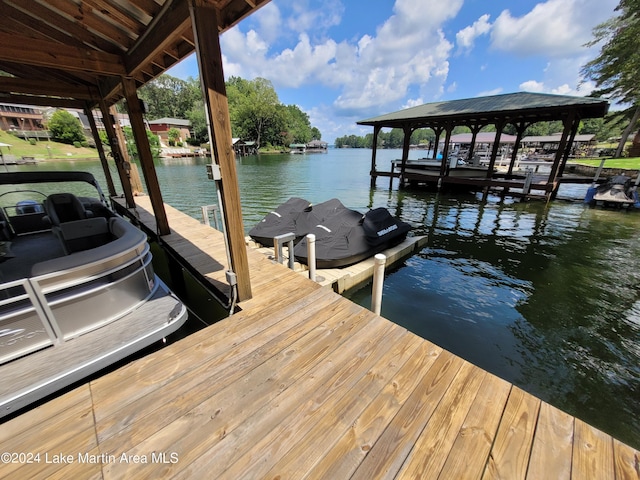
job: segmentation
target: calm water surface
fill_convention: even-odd
[[[608,211],[582,206],[586,186],[564,186],[559,199],[548,205],[538,201],[523,203],[491,196],[485,203],[475,194],[449,195],[410,189],[388,189],[388,179],[378,179],[377,189],[369,188],[370,150],[331,150],[326,154],[245,157],[237,160],[245,226],[248,230],[273,208],[294,195],[316,203],[335,197],[351,208],[362,210],[382,206],[413,225],[415,235],[428,235],[428,246],[388,274],[385,282],[382,315],[628,443],[640,448],[640,212]],[[199,219],[201,205],[217,203],[213,183],[206,178],[205,159],[158,160],[157,171],[166,202]],[[102,177],[98,161],[53,163],[52,168],[89,170]],[[378,168],[388,170],[391,160],[400,157],[400,151],[378,151]],[[370,306],[370,291],[368,287],[347,295],[364,306]],[[423,157],[425,152],[412,152],[411,158]]]

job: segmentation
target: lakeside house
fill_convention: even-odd
[[[175,127],[180,133],[179,137],[177,140],[178,143],[184,143],[189,138],[191,138],[191,124],[189,120],[165,117],[159,119],[148,121],[149,128],[154,134],[158,136],[162,147],[170,146],[168,132]]]

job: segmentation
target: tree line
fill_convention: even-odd
[[[321,140],[321,132],[315,127],[311,126],[308,115],[296,105],[283,105],[270,81],[263,78],[248,80],[232,76],[225,84],[227,93],[232,132],[232,136],[256,142],[259,147],[280,147],[295,143],[307,143],[312,140]],[[208,142],[209,136],[205,111],[199,80],[191,77],[184,80],[164,74],[140,88],[139,97],[145,102],[147,119],[151,120],[165,117],[187,119],[191,122],[193,138],[189,142],[198,145]]]

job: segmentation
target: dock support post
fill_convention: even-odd
[[[371,309],[375,314],[380,315],[382,298],[386,257],[384,254],[376,254],[374,258],[373,286],[372,291]]]
[[[245,240],[235,155],[233,149],[230,118],[222,62],[222,55],[218,30],[220,13],[216,6],[204,0],[188,0],[191,22],[202,87],[213,162],[220,166],[221,180],[217,184],[221,199],[221,211],[228,244],[228,251],[231,263],[229,267],[237,276],[238,300],[241,302],[252,298],[252,293],[247,248]]]
[[[309,273],[309,279],[315,282],[316,280],[316,251],[315,244],[316,238],[314,234],[309,234],[306,236],[307,242],[307,254]]]

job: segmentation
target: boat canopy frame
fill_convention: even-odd
[[[359,121],[356,124],[374,126],[371,168],[371,184],[375,187],[375,180],[378,175],[376,167],[377,138],[381,128],[401,128],[404,133],[404,139],[400,177],[401,186],[405,181],[405,171],[411,135],[418,128],[432,128],[436,135],[432,157],[436,158],[440,136],[445,133],[444,149],[441,155],[445,160],[448,156],[450,139],[455,126],[465,126],[470,128],[472,135],[468,158],[472,158],[477,136],[481,129],[489,125],[495,125],[496,134],[486,175],[489,179],[493,176],[495,163],[499,148],[501,134],[506,125],[511,124],[515,126],[517,133],[506,178],[512,176],[518,152],[526,129],[531,125],[538,122],[560,120],[564,127],[548,178],[548,183],[554,186],[548,193],[548,199],[555,198],[559,184],[556,179],[562,174],[581,120],[585,118],[597,118],[605,116],[609,108],[609,101],[599,98],[581,97],[525,92],[513,93],[466,99],[429,103]],[[447,175],[447,162],[442,161],[438,185]]]

